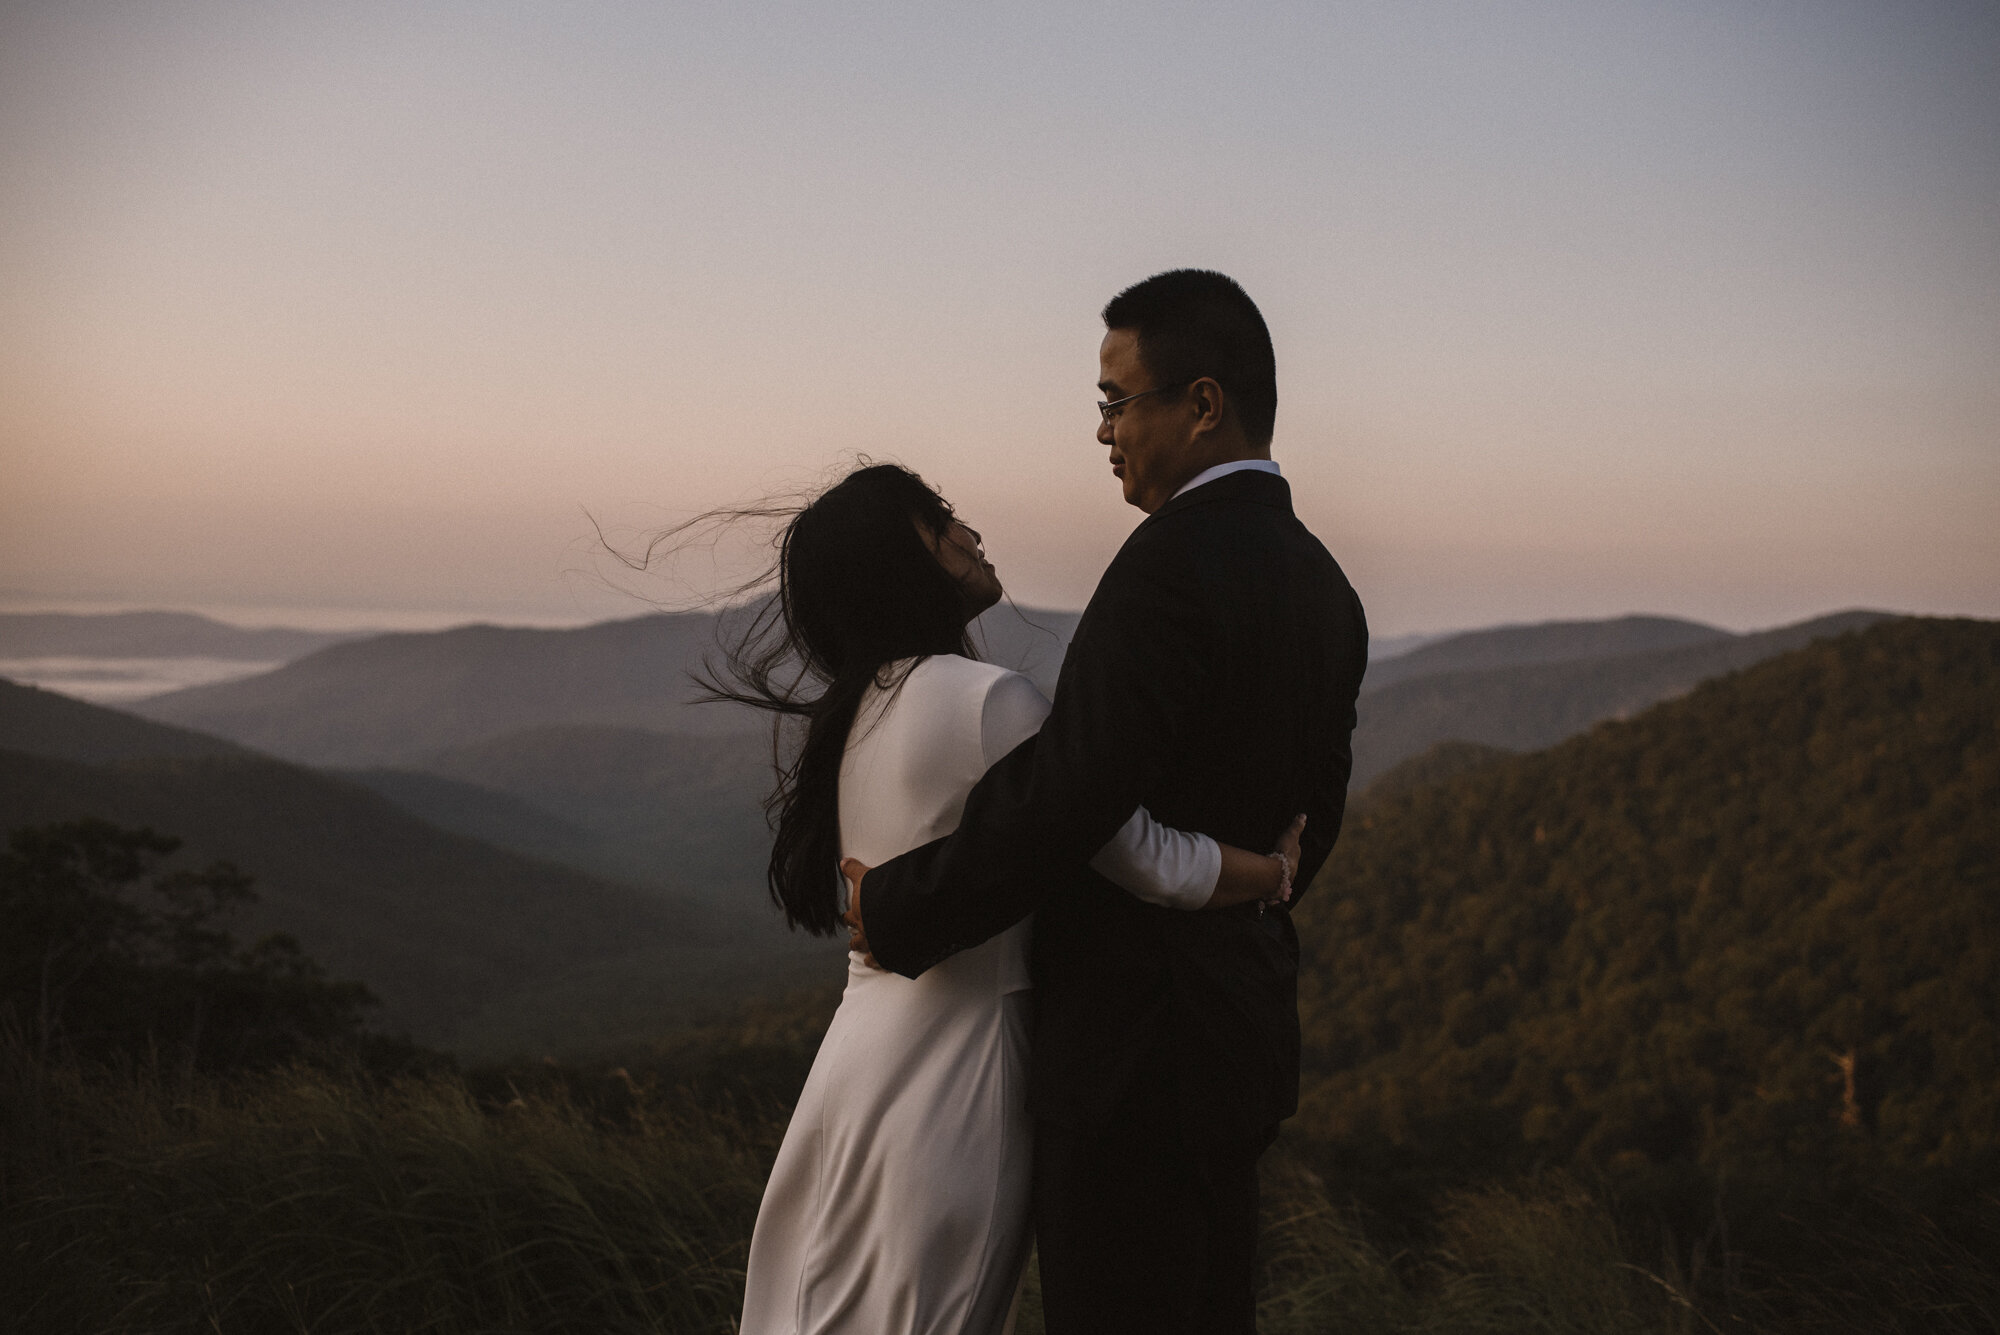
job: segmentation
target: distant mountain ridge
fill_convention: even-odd
[[[393,765],[460,743],[550,721],[671,729],[685,720],[689,730],[742,728],[744,722],[727,709],[685,710],[697,693],[684,674],[713,640],[713,618],[699,614],[661,614],[565,630],[474,625],[437,632],[388,634],[328,648],[256,678],[174,692],[133,706],[137,714],[235,738],[273,754],[308,763],[346,767]]]
[[[130,714],[85,703],[54,692],[0,680],[0,748],[85,764],[101,764],[136,758],[243,755],[246,749],[225,739],[136,717]]]
[[[0,682],[0,830],[93,816],[130,826],[147,825],[186,840],[183,866],[224,858],[255,874],[262,899],[245,933],[290,930],[336,975],[362,980],[384,999],[388,1021],[409,1025],[422,1042],[507,1055],[528,1023],[540,1040],[559,1045],[595,1024],[589,1006],[617,1009],[620,1024],[655,1028],[815,969],[830,952],[822,943],[788,942],[775,918],[755,895],[722,902],[673,890],[671,867],[645,890],[495,847],[444,829],[357,783],[251,753],[231,744],[36,690]],[[548,995],[586,998],[579,1013],[552,1014]],[[516,823],[555,822],[524,807],[511,814]]]
[[[374,792],[433,825],[512,852],[593,872],[594,841],[587,832],[511,793],[416,770],[369,769],[325,771]]]
[[[606,873],[646,883],[663,878],[716,893],[746,892],[752,902],[762,902],[772,834],[761,804],[775,780],[769,735],[763,733],[721,737],[663,734],[627,729],[550,726],[453,748],[424,760],[423,769],[516,795],[593,834],[600,842],[595,864]]]
[[[1432,633],[1413,633],[1397,635],[1381,635],[1371,634],[1368,649],[1371,664],[1399,657],[1425,645],[1463,633],[1455,631]]]
[[[761,804],[773,781],[768,735],[758,734],[712,737],[593,725],[546,725],[458,746],[412,762],[410,768],[355,771],[349,776],[439,824],[533,856],[545,857],[634,884],[673,884],[710,899],[761,905],[771,837]]]
[[[371,983],[432,1040],[508,1052],[528,1032],[557,1049],[586,1025],[629,1037],[702,1003],[751,991],[806,965],[821,943],[788,943],[764,899],[761,876],[770,841],[758,801],[771,782],[765,719],[740,714],[736,731],[705,735],[546,715],[585,709],[650,709],[676,726],[705,712],[676,698],[688,662],[715,643],[713,619],[656,616],[569,631],[507,631],[492,627],[337,644],[303,661],[339,689],[320,695],[290,669],[214,690],[209,703],[242,729],[234,741],[0,682],[0,750],[39,754],[0,756],[0,824],[94,813],[187,836],[191,855],[232,857],[265,879],[272,922],[298,932],[339,971]],[[1775,655],[1885,618],[1852,611],[1744,637],[1665,618],[1624,618],[1620,626],[1505,627],[1434,643],[1466,662],[1624,642],[1619,636],[1685,637],[1679,647],[1444,671],[1388,683],[1361,698],[1355,789],[1408,760],[1355,810],[1447,777],[1512,764],[1501,752],[1539,748]],[[1075,615],[1034,613],[1046,631],[1018,619],[987,634],[990,657],[1041,655],[1035,673],[1052,678]],[[244,751],[270,737],[372,756],[357,771],[328,777]],[[620,659],[621,637],[634,637],[651,658]]]
[[[1370,666],[1364,680],[1363,691],[1374,691],[1407,679],[1450,672],[1520,666],[1673,649],[1732,638],[1730,633],[1715,627],[1676,618],[1634,615],[1605,620],[1551,622],[1501,626],[1449,635]]]
[[[71,657],[94,658],[203,658],[269,662],[289,661],[337,643],[372,633],[312,631],[293,628],[242,628],[193,613],[143,611],[111,614],[0,613],[0,659]]]
[[[700,691],[688,677],[746,615],[741,609],[724,613],[663,613],[563,630],[474,625],[439,632],[390,634],[338,644],[258,677],[183,690],[136,703],[132,710],[146,717],[231,738],[262,751],[306,763],[351,768],[404,767],[448,748],[545,725],[607,726],[712,736],[759,732],[766,720],[741,706],[695,704]],[[978,628],[993,661],[1019,667],[1050,689],[1076,615],[1002,606],[982,618]]]
[[[1447,740],[1518,751],[1548,747],[1603,720],[1627,715],[1694,688],[1700,682],[1826,638],[1891,618],[1891,613],[1852,610],[1746,636],[1719,632],[1676,648],[1409,677],[1364,694],[1358,704],[1359,723],[1354,736],[1353,786],[1361,789],[1393,765]]]
[[[426,770],[444,752],[550,727],[632,729],[677,736],[746,736],[762,732],[768,721],[739,706],[699,705],[689,671],[715,652],[730,623],[711,613],[658,614],[566,630],[469,626],[441,632],[392,634],[335,645],[261,676],[173,692],[131,706],[146,717],[220,736],[295,761],[352,770]],[[1355,747],[1354,783],[1362,787],[1389,766],[1447,739],[1517,750],[1546,746],[1602,719],[1646,707],[1703,679],[1887,614],[1856,611],[1744,636],[1678,618],[1645,616],[1508,626],[1451,635],[1373,664],[1365,680]],[[1001,607],[978,625],[987,658],[1028,671],[1049,692],[1078,614]]]

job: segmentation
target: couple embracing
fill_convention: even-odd
[[[770,886],[794,926],[852,933],[848,982],[776,1159],[750,1248],[744,1335],[998,1335],[1008,1329],[1030,1243],[1037,1245],[1047,1327],[1054,1335],[1253,1331],[1258,1158],[1297,1103],[1296,940],[1288,905],[1326,859],[1341,825],[1367,633],[1360,605],[1338,565],[1295,515],[1270,447],[1276,403],[1274,356],[1264,320],[1242,288],[1216,272],[1178,269],[1135,284],[1104,308],[1098,433],[1128,503],[1146,513],[1105,573],[1070,643],[1052,705],[1025,677],[976,660],[966,628],[1002,591],[975,532],[914,474],[887,464],[858,469],[793,515],[779,550],[781,646],[822,690],[810,699],[770,689],[771,654],[734,696],[804,717],[807,737],[779,785]]]

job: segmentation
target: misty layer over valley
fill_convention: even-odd
[[[355,635],[284,628],[246,630],[194,614],[170,612],[130,612],[98,615],[54,613],[0,614],[0,678],[39,686],[98,703],[124,704],[179,689],[243,678],[280,667],[291,660]]]

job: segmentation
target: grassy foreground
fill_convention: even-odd
[[[783,1111],[755,1088],[796,1069],[800,1054],[782,1036],[762,1036],[760,1077],[733,1085],[678,1059],[637,1078],[621,1070],[585,1076],[550,1069],[387,1078],[302,1065],[224,1080],[40,1064],[21,1044],[0,1044],[0,1291],[10,1295],[0,1320],[14,1331],[167,1332],[722,1332],[734,1330],[749,1236]],[[1766,1329],[1993,1329],[2000,1305],[1967,1304],[1965,1284],[1943,1283],[1930,1321],[1846,1324],[1832,1302],[1777,1324],[1700,1306],[1673,1265],[1636,1265],[1608,1211],[1572,1179],[1555,1175],[1446,1197],[1420,1244],[1393,1249],[1374,1239],[1297,1157],[1281,1148],[1270,1157],[1262,1329],[1269,1332],[1687,1332]],[[1021,1333],[1042,1329],[1031,1283]],[[1953,1243],[1937,1239],[1926,1254],[1951,1260]]]
[[[564,1099],[546,1094],[482,1107],[459,1078],[441,1075],[384,1082],[298,1067],[218,1085],[46,1070],[10,1059],[5,1088],[7,1155],[0,1281],[18,1331],[727,1331],[738,1304],[745,1253],[774,1133],[768,1124],[652,1102],[628,1126],[609,1128]]]

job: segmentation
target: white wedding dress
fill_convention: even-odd
[[[846,987],[780,1148],[757,1220],[748,1263],[742,1335],[1001,1335],[1012,1328],[1012,1307],[1029,1245],[1029,1174],[1033,1127],[1026,1110],[1029,920],[954,957],[912,980],[870,968],[851,953]],[[842,852],[872,866],[953,831],[967,795],[989,766],[1038,730],[1050,707],[1028,678],[954,655],[919,662],[897,688],[872,690],[862,704],[842,763],[839,803]],[[1162,828],[1141,809],[1092,865],[1142,899],[1195,909],[1207,900],[1220,868],[1220,851],[1212,839]]]

